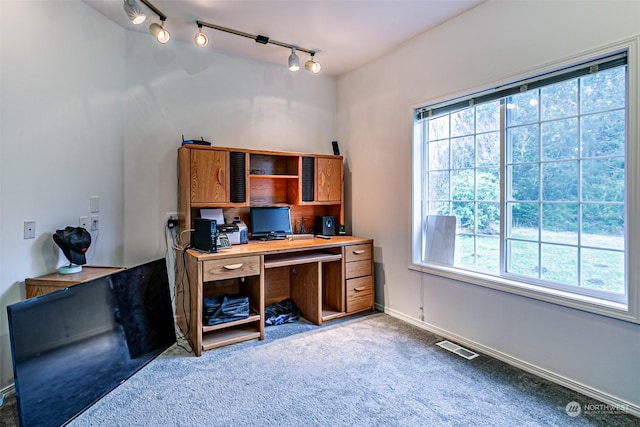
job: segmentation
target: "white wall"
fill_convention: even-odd
[[[336,78],[304,72],[291,73],[286,67],[250,60],[196,47],[193,43],[170,43],[161,46],[145,34],[129,32],[127,36],[127,69],[126,126],[124,150],[125,196],[125,258],[133,262],[148,260],[150,256],[161,255],[165,245],[161,233],[166,213],[177,212],[177,150],[181,144],[181,134],[187,139],[205,139],[218,146],[321,153],[331,154],[336,106]]]
[[[190,43],[171,42],[161,46],[148,35],[126,31],[81,1],[0,1],[0,354],[0,389],[12,382],[11,361],[5,307],[25,297],[24,279],[51,272],[64,262],[50,236],[56,229],[78,224],[78,216],[89,215],[89,200],[92,195],[100,196],[100,232],[95,235],[88,259],[88,264],[132,266],[165,255],[164,227],[165,212],[177,212],[177,150],[183,133],[187,139],[203,137],[217,145],[322,153],[331,153],[336,106],[336,78],[300,72],[292,75],[286,68],[222,54],[212,49],[197,49]],[[24,220],[37,221],[35,240],[22,239]]]
[[[466,343],[596,396],[626,405],[640,415],[640,326],[451,280],[409,271],[410,257],[412,105],[463,93],[631,36],[640,35],[640,3],[636,1],[517,1],[490,1],[408,42],[390,54],[338,79],[338,138],[347,144],[352,180],[350,190],[354,234],[373,237],[375,241],[376,283],[377,300],[391,313]],[[424,305],[424,321],[420,320],[420,305]]]

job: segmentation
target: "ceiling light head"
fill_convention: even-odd
[[[144,22],[146,18],[145,14],[139,5],[136,0],[124,0],[123,8],[128,17],[133,24],[140,24]]]
[[[321,65],[320,63],[315,61],[314,58],[315,53],[311,53],[311,59],[306,62],[305,65],[305,69],[315,74],[319,73],[321,70]]]
[[[198,24],[199,31],[198,32],[194,38],[194,41],[197,47],[205,47],[208,43],[208,37],[202,31],[202,25]]]
[[[149,28],[150,33],[155,37],[157,41],[163,44],[167,43],[170,38],[170,34],[163,26],[163,24],[152,23]]]
[[[296,53],[296,51],[295,47],[291,47],[291,54],[288,59],[288,66],[290,71],[295,71],[299,70],[300,66],[299,63],[299,59]]]

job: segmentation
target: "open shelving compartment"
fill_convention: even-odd
[[[299,157],[290,155],[271,155],[252,153],[250,156],[249,177],[250,189],[250,206],[263,206],[286,205],[297,204],[299,196]]]
[[[264,339],[263,314],[261,298],[261,292],[260,275],[254,276],[242,277],[212,281],[203,283],[203,298],[215,297],[225,295],[243,295],[249,298],[250,313],[248,318],[208,326],[205,321],[203,307],[202,345],[202,351],[255,338]]]
[[[313,323],[320,325],[325,322],[345,315],[345,301],[343,281],[342,256],[340,250],[328,250],[318,251],[268,255],[264,256],[264,271],[266,288],[265,301],[266,306],[290,298],[300,310],[303,317]]]

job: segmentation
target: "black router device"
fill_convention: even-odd
[[[204,140],[202,136],[201,139],[202,140],[186,140],[184,139],[184,135],[182,135],[182,145],[190,145],[188,144],[200,145],[211,146],[211,143],[207,141]]]

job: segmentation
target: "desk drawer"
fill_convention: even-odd
[[[248,256],[246,257],[239,257],[224,259],[220,259],[203,261],[203,282],[241,277],[260,275],[260,256]]]
[[[373,307],[373,280],[372,276],[360,277],[362,278],[351,279],[346,281],[347,285],[346,311],[349,313],[366,309]]]
[[[372,266],[370,258],[369,260],[351,262],[345,263],[346,275],[346,279],[349,279],[363,276],[372,275]]]
[[[348,262],[359,261],[373,258],[372,257],[372,244],[363,244],[361,245],[353,245],[345,247],[345,260],[348,264]]]

